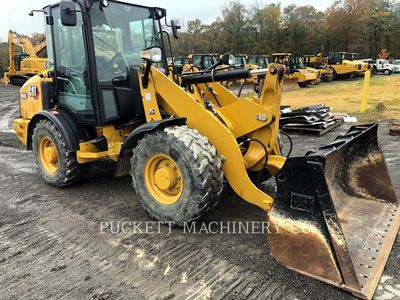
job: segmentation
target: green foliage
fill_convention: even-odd
[[[282,9],[280,4],[262,4],[258,2],[247,7],[238,0],[227,3],[223,6],[221,12],[222,17],[217,18],[211,25],[202,24],[200,20],[189,21],[182,32],[180,41],[173,41],[175,56],[186,55],[190,53],[221,53],[225,52],[255,54],[270,54],[274,52],[290,52],[296,54],[316,54],[321,52],[338,51],[356,52],[362,57],[375,58],[382,49],[388,49],[394,59],[400,57],[400,2],[393,0],[337,0],[324,13],[311,6],[299,6],[292,4]]]
[[[6,72],[9,65],[8,48],[8,44],[5,42],[1,42],[0,45],[0,76],[2,76],[4,72]]]

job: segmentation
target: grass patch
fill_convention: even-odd
[[[369,110],[365,113],[360,113],[361,102],[363,89],[364,78],[362,77],[347,80],[333,81],[329,83],[321,83],[317,85],[290,91],[282,93],[282,105],[290,105],[294,109],[300,107],[324,103],[325,105],[330,106],[337,112],[346,112],[357,117],[361,121],[373,121],[379,119],[400,119],[400,74],[393,74],[389,76],[377,75],[371,77],[369,92],[368,107]],[[380,113],[375,111],[375,106],[381,101],[385,106],[385,110]]]

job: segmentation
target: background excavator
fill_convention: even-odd
[[[8,34],[8,43],[9,57],[10,65],[8,69],[8,72],[4,73],[4,83],[7,84],[21,85],[28,79],[33,76],[42,72],[47,69],[48,62],[47,58],[40,58],[37,56],[37,52],[40,52],[44,46],[44,44],[39,44],[37,48],[34,47],[28,38],[10,30]],[[22,53],[17,53],[18,50]],[[42,45],[41,49],[39,46]]]
[[[47,52],[46,54],[47,47],[47,43],[46,38],[44,38],[34,46],[34,50],[37,57],[47,57]]]
[[[223,189],[224,178],[240,197],[268,212],[269,229],[267,239],[271,255],[287,267],[367,299],[372,297],[398,231],[400,218],[397,199],[377,137],[377,124],[357,125],[331,143],[302,157],[282,157],[278,142],[280,104],[285,67],[279,64],[270,64],[267,69],[248,70],[231,68],[235,58],[227,53],[208,70],[169,75],[176,68],[168,68],[166,53],[172,53],[163,28],[167,11],[161,8],[140,6],[111,0],[85,0],[65,1],[44,7],[47,39],[54,42],[48,45],[50,69],[29,79],[20,90],[21,117],[14,120],[13,125],[18,137],[33,154],[41,177],[52,186],[63,187],[82,181],[93,160],[108,159],[116,162],[116,176],[130,175],[136,194],[132,191],[132,201],[140,201],[145,210],[156,219],[181,225],[198,219],[218,203]],[[260,97],[238,98],[218,82],[250,78],[254,72],[266,74]],[[278,192],[274,199],[260,188],[260,179],[267,174],[275,175]],[[95,51],[99,38],[108,43],[107,53]],[[171,20],[171,27],[174,37],[178,37],[178,26]]]

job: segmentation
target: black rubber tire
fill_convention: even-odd
[[[299,87],[302,87],[303,88],[307,86],[308,84],[307,80],[306,82],[300,82],[298,83]]]
[[[145,210],[154,218],[164,223],[169,222],[182,227],[184,223],[196,220],[218,203],[223,189],[223,174],[221,166],[221,159],[217,156],[216,149],[209,143],[207,138],[200,135],[197,130],[190,129],[186,126],[171,126],[144,136],[133,150],[133,155],[131,159],[131,174],[133,183],[137,196]],[[183,189],[182,194],[177,202],[169,205],[162,204],[153,198],[147,189],[144,177],[145,167],[149,159],[156,154],[164,154],[173,159],[178,166],[181,172],[183,181]]]
[[[333,78],[331,79],[335,80],[338,80],[338,75],[336,71],[334,69],[333,74]]]
[[[33,152],[38,170],[40,174],[48,184],[58,187],[65,187],[81,181],[88,171],[90,166],[88,163],[82,164],[77,163],[76,152],[68,152],[62,135],[53,123],[49,119],[44,119],[39,121],[34,129],[32,141],[33,143]],[[58,156],[58,170],[54,173],[50,173],[46,171],[42,164],[39,152],[39,148],[40,140],[45,136],[49,137],[57,148]]]
[[[384,75],[391,75],[391,71],[387,69],[384,70]]]

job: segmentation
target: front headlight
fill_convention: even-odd
[[[151,47],[141,51],[140,54],[141,58],[147,61],[150,61],[154,63],[158,63],[162,61],[162,51],[160,47]]]

